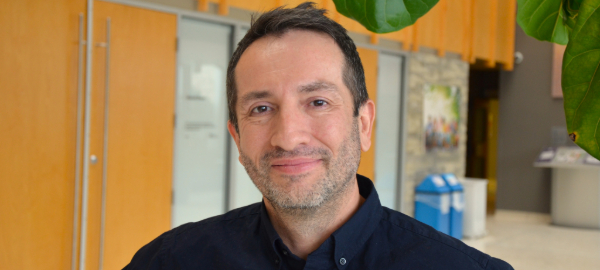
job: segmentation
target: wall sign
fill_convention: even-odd
[[[424,89],[423,124],[423,130],[425,145],[427,151],[445,150],[449,150],[457,148],[460,140],[458,130],[460,118],[460,92],[458,87],[452,86],[430,85],[425,85]]]

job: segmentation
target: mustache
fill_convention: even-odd
[[[261,163],[266,164],[270,164],[271,159],[282,158],[293,158],[300,157],[321,158],[324,162],[328,162],[332,158],[332,153],[328,150],[324,148],[306,146],[297,148],[291,151],[287,151],[279,147],[276,148],[265,153],[261,156]]]

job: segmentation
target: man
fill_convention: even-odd
[[[241,162],[264,197],[263,202],[231,211],[223,215],[184,225],[165,233],[138,251],[126,269],[512,269],[507,263],[484,254],[407,216],[381,206],[372,181],[356,174],[361,152],[369,149],[375,113],[374,103],[367,96],[362,65],[355,46],[343,27],[324,16],[324,10],[315,9],[313,3],[304,3],[293,9],[276,9],[262,15],[254,22],[232,57],[227,74],[227,88],[229,111],[228,129],[238,147]]]

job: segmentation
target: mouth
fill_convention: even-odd
[[[320,165],[322,161],[321,159],[299,158],[293,159],[280,159],[272,161],[271,168],[276,171],[281,173],[290,175],[297,174],[302,174],[307,172],[311,170]]]

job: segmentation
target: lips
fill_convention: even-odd
[[[305,173],[311,170],[317,166],[321,164],[322,160],[320,159],[296,158],[298,159],[281,159],[275,160],[271,162],[271,167],[276,171],[286,174],[298,174]]]

